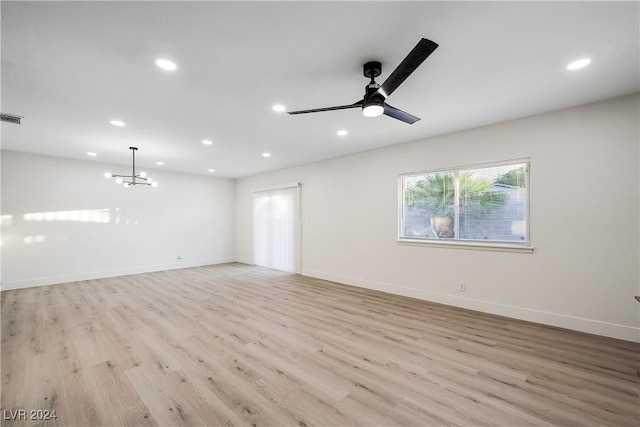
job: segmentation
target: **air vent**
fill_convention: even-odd
[[[19,116],[5,113],[0,113],[0,121],[2,121],[16,124],[20,124],[20,121],[23,116]]]

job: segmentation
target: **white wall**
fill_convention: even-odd
[[[160,184],[158,188],[143,187],[127,188],[103,177],[105,172],[126,173],[131,166],[106,165],[93,161],[82,161],[7,151],[2,151],[2,167],[2,289],[8,289],[143,272],[234,261],[234,234],[235,180],[150,170],[146,171]]]
[[[640,257],[639,173],[639,96],[635,95],[349,156],[290,169],[241,179],[236,182],[236,259],[252,264],[252,189],[299,181],[302,185],[302,274],[517,318],[640,342],[640,306],[632,297],[640,293],[639,261]],[[397,177],[400,173],[503,160],[531,157],[531,225],[534,254],[527,254],[397,245],[398,213],[398,190]],[[466,293],[456,291],[459,280],[467,283]]]

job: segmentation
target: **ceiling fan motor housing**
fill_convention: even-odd
[[[366,92],[364,98],[364,104],[367,105],[371,103],[380,104],[384,102],[386,98],[379,91],[380,85],[374,82],[366,86]]]

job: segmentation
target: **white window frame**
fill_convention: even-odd
[[[534,249],[531,232],[530,201],[531,188],[530,186],[531,164],[530,158],[516,159],[485,163],[460,166],[430,170],[402,173],[398,175],[398,236],[397,241],[398,245],[448,248],[497,251],[504,252],[532,253]],[[419,175],[431,174],[443,172],[450,172],[454,174],[455,192],[455,210],[459,210],[459,183],[457,178],[460,171],[510,165],[520,163],[526,164],[527,171],[525,175],[526,183],[526,209],[525,213],[526,223],[526,234],[529,240],[521,243],[515,242],[506,242],[484,241],[457,239],[438,239],[419,237],[406,237],[402,235],[404,227],[404,178]],[[459,220],[454,223],[456,237],[458,234]]]

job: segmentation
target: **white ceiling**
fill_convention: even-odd
[[[240,177],[559,109],[639,91],[640,2],[151,2],[1,2],[2,112],[25,116],[21,125],[2,123],[2,148],[130,166],[129,145],[138,146],[137,163],[153,170],[156,161],[166,162],[162,169],[202,174],[215,167],[215,176]],[[389,103],[423,119],[412,126],[387,117],[365,118],[358,109],[293,116],[272,112],[272,105],[279,102],[291,110],[350,104],[362,98],[367,80],[362,74],[362,64],[373,59],[383,63],[382,82],[423,36],[441,45],[389,98]],[[564,69],[570,61],[584,57],[592,58],[591,66],[571,72]],[[160,57],[174,60],[179,67],[174,73],[161,70],[153,62]],[[127,125],[121,129],[108,124],[111,119],[122,119]],[[335,135],[340,128],[350,132],[345,138]],[[203,146],[202,139],[212,139],[213,145]],[[97,152],[98,157],[87,157],[87,151]],[[265,150],[273,155],[263,159]]]

